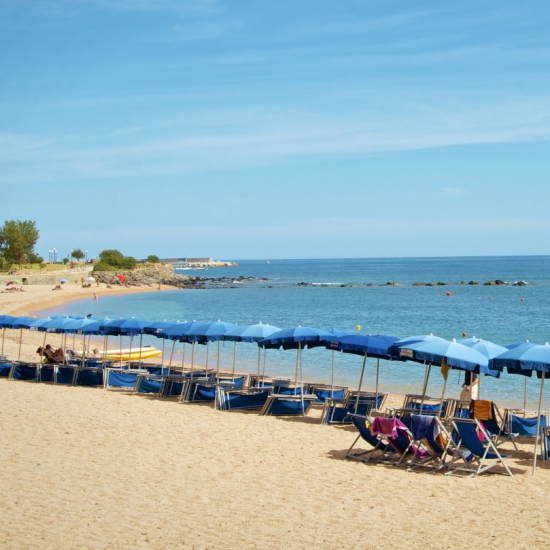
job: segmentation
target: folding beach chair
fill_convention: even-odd
[[[536,436],[537,422],[537,416],[526,417],[525,411],[514,411],[508,410],[505,419],[505,423],[507,431],[518,434],[518,436],[528,437],[532,437]],[[542,428],[548,426],[548,414],[545,413],[540,415],[540,427]]]
[[[415,453],[410,462],[409,470],[415,470],[419,468],[429,468],[432,472],[440,469],[444,467],[447,448],[450,436],[440,418],[434,415],[419,415],[413,414],[410,418],[410,429],[413,439],[413,445],[419,449],[424,450],[424,457],[419,452]]]
[[[5,360],[0,360],[0,377],[3,377],[8,378],[10,374],[13,364],[11,361]]]
[[[349,416],[351,421],[357,429],[359,433],[347,452],[344,458],[361,461],[367,463],[375,456],[376,450],[381,452],[375,461],[376,462],[389,458],[389,454],[397,452],[392,446],[385,443],[379,437],[372,435],[371,428],[373,419],[366,416],[350,413]],[[352,453],[351,451],[360,439],[368,443],[371,448],[368,450]]]
[[[470,417],[480,421],[485,429],[491,436],[494,444],[498,445],[500,439],[506,439],[512,442],[516,450],[518,449],[515,439],[518,434],[509,432],[506,428],[506,425],[503,417],[495,403],[489,400],[472,400],[469,407]]]
[[[327,399],[344,399],[349,389],[347,386],[333,386],[325,384],[308,384],[307,393],[318,395],[315,404],[324,404]]]
[[[335,423],[344,424],[352,423],[350,413],[365,416],[370,416],[372,410],[380,410],[382,407],[387,397],[386,393],[377,395],[373,393],[367,392],[360,394],[358,400],[356,393],[349,392],[343,399],[333,398],[326,398],[321,416],[321,424],[331,424]]]
[[[390,418],[376,417],[373,422],[371,432],[373,436],[377,436],[389,445],[393,447],[398,456],[397,461],[393,461],[394,465],[399,465],[403,463],[407,457],[414,455],[421,461],[426,460],[429,456],[425,449],[419,447],[414,444],[414,439],[411,432],[403,422],[398,418],[394,417]]]
[[[30,363],[14,362],[12,366],[8,379],[13,380],[36,381],[39,379],[40,363]]]
[[[453,452],[453,460],[445,465],[450,469],[445,475],[462,475],[466,477],[472,477],[480,474],[500,464],[505,468],[507,474],[511,476],[513,475],[505,462],[509,456],[499,453],[490,436],[477,419],[452,418],[452,424],[457,433],[458,439],[456,446],[457,452]],[[478,433],[481,433],[485,439],[485,443],[481,442]],[[451,466],[457,462],[461,465]],[[461,474],[462,471],[467,475]]]
[[[545,426],[541,428],[541,450],[542,460],[546,461],[550,460],[550,427]]]
[[[246,388],[242,389],[236,388],[229,388],[219,387],[219,399],[218,408],[225,411],[234,410],[253,410],[262,409],[266,403],[270,394],[270,388]]]
[[[259,414],[262,415],[285,416],[306,416],[315,400],[316,400],[316,395],[287,395],[271,394],[264,405]]]

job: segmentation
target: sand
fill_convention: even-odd
[[[466,479],[412,472],[392,466],[359,463],[342,459],[356,436],[353,427],[320,426],[318,408],[306,419],[263,417],[250,413],[214,411],[210,405],[188,404],[96,388],[58,386],[0,379],[0,498],[1,506],[0,547],[8,549],[197,548],[395,548],[404,544],[426,548],[543,548],[550,534],[547,518],[547,487],[550,483],[550,465],[542,461],[534,479],[531,475],[533,444],[525,439],[516,453],[508,443],[501,447],[513,455],[509,462],[515,477],[492,474]],[[4,301],[0,294],[0,313],[36,311],[42,304],[47,290],[28,288],[37,300]]]

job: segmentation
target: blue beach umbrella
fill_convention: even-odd
[[[486,374],[496,376],[498,373],[489,369],[489,359],[479,352],[454,340],[451,341],[434,339],[428,342],[420,342],[402,346],[402,348],[412,352],[412,356],[406,358],[418,362],[428,364],[422,395],[421,410],[428,383],[431,366],[434,365],[478,373]],[[442,368],[442,373],[444,377],[444,382],[441,400],[443,401],[445,393],[447,381],[447,372],[445,368]]]
[[[534,370],[541,380],[537,420],[537,426],[532,475],[535,475],[538,448],[540,432],[540,417],[542,405],[542,398],[546,373],[550,372],[550,346],[548,343],[540,345],[527,342],[515,346],[492,360],[492,366],[500,370],[506,368],[509,373],[514,374],[521,374],[529,377]]]
[[[100,331],[107,336],[114,335],[118,335],[120,340],[121,360],[122,358],[122,336],[130,336],[130,347],[129,356],[131,360],[133,337],[138,334],[140,335],[140,355],[141,353],[142,336],[145,327],[151,324],[149,321],[133,318],[123,318],[121,319],[117,319],[109,320],[100,326]],[[138,362],[141,358],[141,354],[138,360]]]
[[[183,343],[182,358],[182,370],[184,366],[185,352],[185,343],[189,343],[190,341],[187,337],[188,332],[193,329],[205,323],[194,322],[188,322],[178,323],[170,327],[167,327],[155,335],[159,338],[172,340],[173,342],[169,365],[169,369],[171,368],[175,346],[178,341]],[[191,376],[193,376],[194,368],[194,349],[195,341],[192,341],[191,356]]]
[[[179,322],[169,321],[163,320],[165,321],[160,321],[154,322],[147,326],[143,330],[144,334],[148,334],[158,336],[162,332],[167,329],[175,325],[179,324]],[[164,363],[164,357],[165,337],[162,340],[162,344],[161,367],[162,367]]]
[[[353,334],[342,336],[326,343],[326,348],[363,356],[363,361],[356,403],[356,410],[359,403],[360,393],[362,385],[368,356],[377,358],[376,384],[375,388],[376,402],[378,402],[379,362],[380,359],[392,359],[389,349],[399,339],[395,337],[386,335],[372,335]]]
[[[317,328],[297,326],[295,327],[281,330],[272,334],[263,340],[259,341],[258,345],[263,348],[272,348],[295,349],[297,350],[295,376],[295,384],[297,384],[299,374],[300,382],[302,386],[303,380],[301,353],[302,348],[310,348],[324,346],[327,341],[334,337],[329,331]]]
[[[100,327],[108,321],[108,319],[104,318],[84,317],[84,318],[74,319],[64,325],[63,329],[67,334],[83,335],[83,358],[86,358],[86,336],[90,337],[93,335],[98,335],[103,334]],[[89,349],[89,342],[88,347]]]
[[[16,317],[8,315],[0,315],[0,328],[2,328],[2,345],[1,354],[3,355],[4,351],[4,347],[5,329],[7,328],[11,328],[11,322],[16,319]]]
[[[32,324],[38,320],[36,317],[21,316],[19,317],[14,317],[10,319],[5,319],[3,322],[3,327],[8,328],[15,330],[20,330],[19,346],[18,355],[18,360],[20,359],[22,343],[22,339],[23,329],[28,329]]]
[[[224,340],[225,335],[242,327],[239,324],[223,322],[219,320],[215,322],[204,323],[189,330],[186,336],[189,342],[193,342],[207,344],[212,341],[217,342],[217,355],[216,378],[219,379],[220,341]]]
[[[224,336],[224,340],[235,342],[234,348],[233,367],[233,377],[235,373],[236,351],[236,342],[242,342],[257,343],[262,340],[281,330],[280,328],[266,324],[260,322],[256,324],[247,326],[242,326],[234,330],[229,332]],[[261,349],[258,345],[258,360],[257,364],[258,374],[258,381],[260,377]],[[265,367],[265,347],[264,349],[264,369]]]
[[[406,346],[413,344],[436,341],[447,341],[443,338],[439,337],[432,334],[426,335],[419,335],[411,336],[397,340],[390,348],[389,352],[393,356],[400,359],[407,359],[412,358],[412,353],[405,349],[402,349]]]

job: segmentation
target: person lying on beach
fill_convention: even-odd
[[[42,359],[42,362],[49,364],[57,364],[61,361],[58,360],[57,352],[63,350],[54,351],[50,344],[47,344],[44,348],[40,347],[37,349],[37,353],[39,354]]]
[[[51,290],[62,290],[62,286],[58,284],[59,285],[57,285]]]

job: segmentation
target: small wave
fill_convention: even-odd
[[[314,282],[313,281],[312,286],[340,286],[344,284],[345,283],[340,283],[322,282]]]

